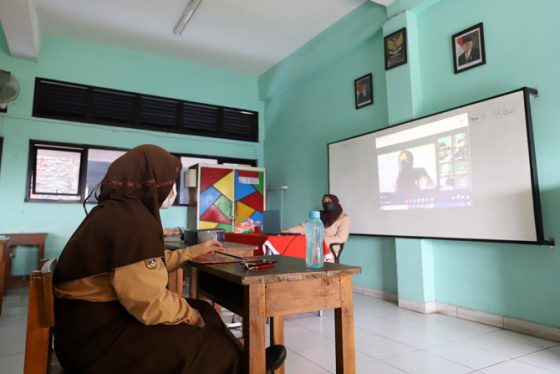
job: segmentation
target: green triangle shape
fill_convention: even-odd
[[[259,184],[257,185],[253,185],[256,190],[263,194],[264,186],[264,172],[259,172]]]
[[[232,208],[233,204],[232,203],[228,198],[223,195],[214,203],[214,206],[218,208],[226,217],[231,218],[233,217],[232,212]]]
[[[227,232],[233,232],[233,227],[232,225],[220,224],[215,228],[223,229]]]

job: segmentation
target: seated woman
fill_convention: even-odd
[[[76,230],[63,250],[54,274],[55,296],[55,348],[59,361],[67,371],[82,373],[244,373],[245,369],[241,345],[226,327],[217,313],[208,303],[199,300],[185,299],[167,289],[168,273],[176,269],[187,260],[222,248],[220,242],[211,241],[172,252],[164,249],[163,234],[159,210],[171,206],[175,198],[175,181],[182,167],[179,159],[158,146],[145,145],[134,148],[113,162],[101,183],[99,201]],[[285,357],[285,347],[275,346],[267,349],[267,369],[277,369]]]
[[[343,213],[343,209],[339,202],[337,195],[325,194],[322,199],[322,203],[323,209],[320,213],[320,218],[324,225],[324,238],[326,245],[330,248],[331,244],[336,243],[342,244],[346,242],[349,236],[351,220],[349,216],[345,213]],[[292,233],[305,234],[305,222],[285,230],[282,232]],[[334,262],[334,257],[330,255],[325,256],[325,261]],[[340,247],[335,245],[333,248],[337,256],[339,255]]]

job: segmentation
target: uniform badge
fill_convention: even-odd
[[[157,269],[158,266],[157,259],[153,258],[145,261],[145,265],[148,269],[153,270]]]

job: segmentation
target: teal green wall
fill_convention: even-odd
[[[448,0],[441,1],[418,16],[418,31],[422,85],[422,106],[419,114],[423,115],[525,86],[538,88],[540,96],[532,101],[533,126],[546,237],[560,239],[560,175],[557,163],[559,159],[557,141],[560,137],[558,122],[558,103],[560,99],[560,76],[558,69],[560,50],[551,43],[551,34],[556,28],[560,5],[557,0],[543,0],[539,1],[523,0],[510,1],[504,0]],[[560,252],[539,246],[439,241],[433,241],[436,292],[437,301],[520,318],[560,327],[560,299],[557,292],[560,287]],[[487,64],[455,76],[451,63],[451,35],[478,22],[484,22]]]
[[[266,117],[265,162],[269,184],[276,187],[286,184],[284,226],[294,225],[306,219],[308,211],[320,208],[321,196],[328,191],[327,143],[373,130],[387,124],[387,106],[381,31],[379,27],[385,19],[385,9],[372,3],[366,3],[308,43],[260,78],[261,93],[267,97]],[[394,240],[359,237],[352,237],[345,249],[344,262],[362,265],[363,274],[355,277],[355,283],[396,293],[396,281]],[[355,110],[353,80],[368,73],[373,73],[374,87],[374,105]],[[279,193],[273,193],[269,195],[270,206],[279,207]],[[307,55],[317,52],[316,58],[309,60]],[[300,70],[312,71],[302,78]],[[321,54],[327,49],[330,54]],[[367,15],[369,21],[363,21]],[[347,32],[348,27],[354,32]]]
[[[45,255],[52,257],[58,254],[71,234],[85,216],[80,204],[24,203],[29,139],[89,144],[130,148],[140,144],[149,143],[157,144],[174,152],[258,159],[261,165],[263,161],[263,151],[262,140],[258,143],[225,140],[136,130],[35,118],[31,116],[35,77],[42,77],[176,98],[259,111],[261,128],[264,129],[264,103],[259,99],[257,78],[242,76],[181,61],[46,34],[42,35],[41,55],[38,62],[27,61],[10,57],[4,37],[0,30],[0,68],[10,71],[17,77],[21,85],[21,96],[9,106],[8,115],[0,115],[0,136],[4,137],[2,161],[0,168],[0,232],[48,232]],[[165,226],[186,226],[186,207],[173,207],[161,214]],[[18,248],[13,273],[24,274],[33,268],[33,259]]]
[[[365,4],[344,18],[261,77],[259,81],[261,96],[266,97],[267,129],[265,144],[265,160],[270,184],[274,186],[287,185],[285,225],[292,225],[303,220],[308,210],[318,208],[321,195],[328,191],[326,143],[387,126],[397,121],[425,115],[525,86],[539,88],[540,96],[532,101],[533,124],[546,238],[560,238],[560,174],[557,170],[558,153],[556,144],[560,134],[557,122],[557,108],[560,97],[560,75],[557,68],[560,51],[553,43],[560,3],[555,0],[542,0],[537,4],[530,0],[398,0],[387,11],[391,20],[372,4]],[[352,236],[343,257],[343,262],[361,265],[364,273],[354,279],[355,283],[419,301],[430,300],[560,327],[560,297],[560,253],[543,246],[451,241],[425,240],[423,244],[429,250],[428,257],[398,259],[400,269],[396,268],[395,240]],[[452,64],[451,35],[480,21],[484,22],[487,59],[486,65],[455,75]],[[409,47],[410,61],[415,61],[415,67],[405,66],[384,72],[382,38],[378,28],[394,23],[394,16],[406,10],[415,45]],[[368,72],[374,72],[376,105],[355,111],[351,86],[354,79]],[[367,32],[372,36],[354,43],[349,39],[342,42],[340,36],[356,30],[352,24],[368,25]],[[331,54],[319,54],[315,61],[326,55],[326,64],[316,69],[307,55],[329,49]],[[407,279],[419,271],[424,272],[423,281],[429,283],[416,287]],[[406,112],[399,109],[399,99],[406,100],[417,97]],[[278,194],[270,196],[272,203],[278,205]],[[402,241],[404,257],[409,244]],[[406,89],[402,79],[412,82]]]

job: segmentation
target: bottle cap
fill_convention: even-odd
[[[320,211],[310,211],[309,215],[309,219],[321,218],[320,217]]]

